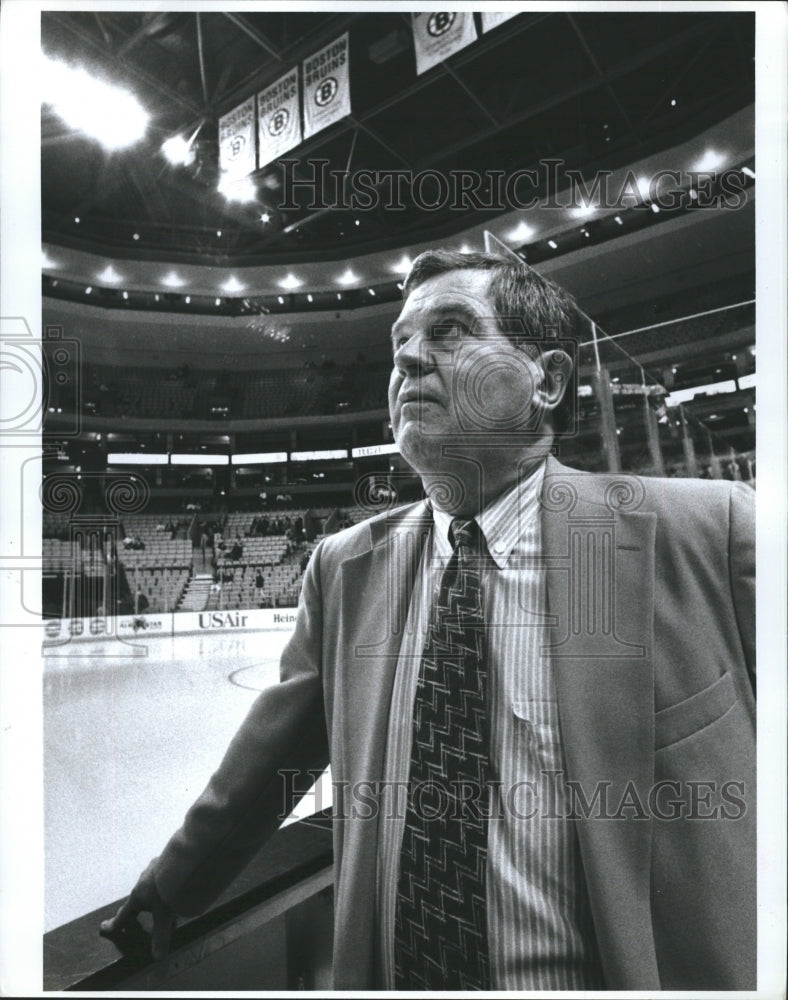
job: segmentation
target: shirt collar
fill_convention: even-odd
[[[498,567],[502,569],[506,566],[514,546],[537,517],[545,467],[542,461],[534,471],[496,499],[474,518],[478,524],[487,544],[488,552]],[[448,535],[453,516],[433,506],[433,516],[439,552],[448,553],[452,550]]]

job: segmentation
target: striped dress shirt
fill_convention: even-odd
[[[549,655],[541,653],[547,642],[545,572],[541,564],[541,522],[538,509],[544,471],[542,466],[476,516],[490,555],[481,572],[486,622],[489,694],[491,794],[487,868],[487,917],[492,987],[497,990],[586,990],[604,987],[575,831],[571,822],[560,818],[568,810],[563,791],[563,751]],[[433,524],[415,581],[394,684],[385,756],[377,878],[380,968],[383,989],[394,989],[393,937],[401,845],[405,819],[403,791],[409,777],[414,701],[430,610],[452,548],[447,535],[452,516],[434,508]]]

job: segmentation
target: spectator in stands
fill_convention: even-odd
[[[243,554],[243,546],[239,535],[237,534],[230,551],[230,556],[231,560],[236,561],[240,560]]]
[[[265,582],[265,578],[262,569],[259,565],[256,570],[255,581],[256,599],[258,607],[263,607],[263,603]]]
[[[207,906],[281,823],[285,776],[332,767],[335,792],[335,990],[665,990],[756,990],[756,863],[754,813],[754,544],[752,491],[741,484],[578,473],[553,458],[572,363],[565,346],[572,329],[572,299],[515,257],[433,251],[418,257],[404,285],[404,307],[392,330],[394,366],[388,391],[392,425],[399,451],[421,477],[428,499],[381,515],[321,541],[306,569],[295,631],[280,660],[282,682],[261,693],[209,784],[159,858],[152,861],[105,933],[125,928],[141,910],[153,911],[155,953],[166,951],[175,913],[194,914]]]
[[[207,531],[203,525],[201,532],[200,539],[200,545],[201,553],[204,560],[206,551],[209,541],[209,537]]]
[[[143,613],[149,609],[149,601],[147,596],[140,587],[138,588],[135,595],[135,613]]]

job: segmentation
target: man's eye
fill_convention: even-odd
[[[430,332],[432,339],[436,340],[455,339],[467,333],[468,329],[464,323],[458,320],[435,325],[431,328]]]

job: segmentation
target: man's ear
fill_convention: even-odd
[[[542,353],[537,363],[543,376],[536,393],[537,402],[546,412],[552,412],[559,406],[570,383],[573,366],[571,358],[563,349],[553,349]]]

